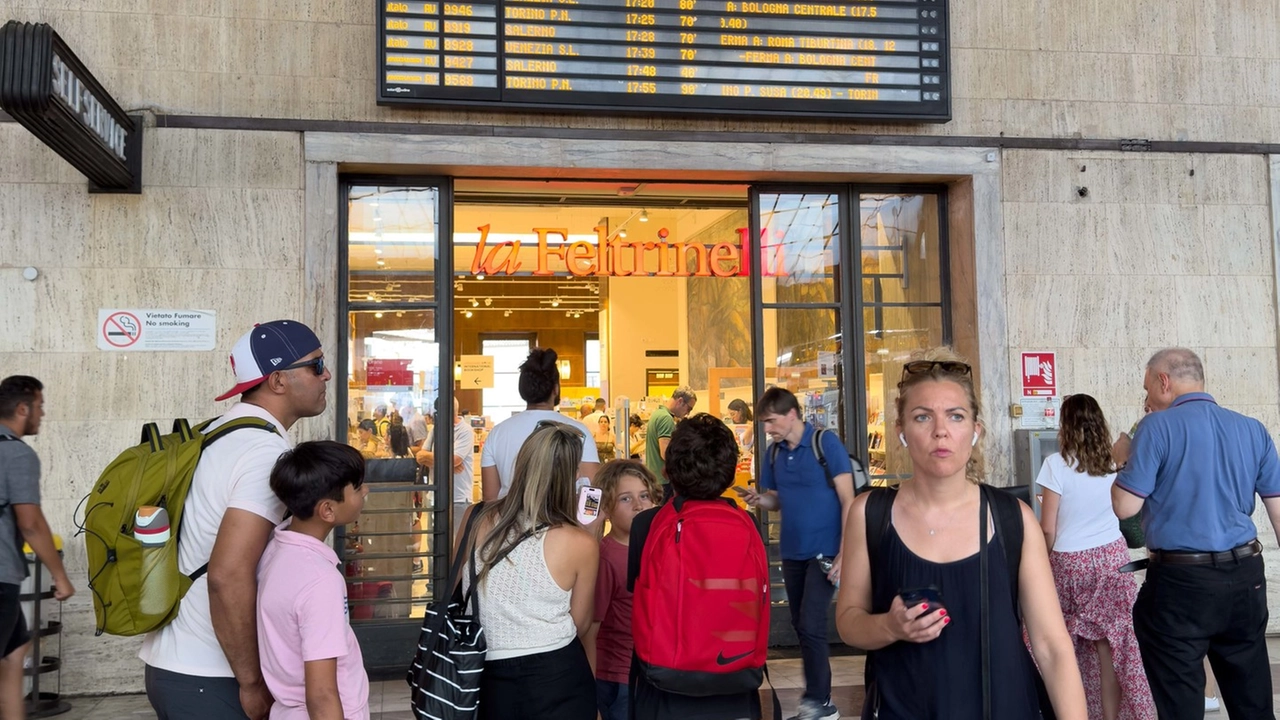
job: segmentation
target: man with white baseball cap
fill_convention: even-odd
[[[307,325],[291,320],[278,320],[255,326],[234,345],[230,358],[236,381],[232,388],[215,399],[221,401],[238,394],[241,398],[210,426],[210,430],[236,418],[258,418],[272,425],[272,431],[245,429],[228,434],[202,454],[183,513],[178,567],[190,575],[207,563],[207,573],[197,579],[183,599],[174,622],[146,636],[140,655],[145,663],[147,695],[160,720],[258,720],[268,717],[273,700],[265,685],[259,663],[256,611],[257,595],[256,567],[274,527],[282,521],[285,508],[269,487],[269,474],[279,456],[293,446],[286,432],[300,419],[324,412],[329,374],[319,339]]]

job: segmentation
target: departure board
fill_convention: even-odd
[[[773,2],[733,0],[492,0],[409,2],[379,0],[379,103],[638,113],[705,113],[832,117],[943,122],[951,118],[947,0],[894,0],[887,2]]]

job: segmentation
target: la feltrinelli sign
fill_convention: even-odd
[[[536,262],[529,274],[536,276],[550,276],[567,273],[579,277],[724,277],[747,276],[750,272],[749,232],[747,228],[737,228],[737,242],[720,242],[711,244],[671,241],[669,229],[658,228],[653,239],[630,240],[616,236],[609,240],[607,226],[593,227],[597,242],[569,241],[569,228],[532,228]],[[473,255],[470,272],[479,275],[516,275],[525,265],[519,254],[525,242],[509,240],[491,246],[488,242],[490,224],[477,227],[480,236]],[[785,275],[783,245],[765,245],[763,233],[760,261],[764,276]]]

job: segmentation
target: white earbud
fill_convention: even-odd
[[[907,442],[903,433],[899,433],[899,438],[900,442],[903,447],[907,447]]]
[[[975,447],[979,440],[979,432],[975,431],[971,443],[971,447]]]

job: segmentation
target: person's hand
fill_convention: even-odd
[[[54,596],[57,601],[65,601],[74,595],[76,590],[68,578],[65,576],[59,579],[55,579],[54,584]]]
[[[1122,432],[1118,437],[1112,446],[1111,453],[1113,460],[1117,467],[1122,467],[1126,464],[1130,454],[1131,439],[1128,433]]]
[[[734,486],[734,489],[748,506],[754,507],[758,507],[761,500],[760,494],[748,487],[738,486]]]
[[[260,680],[254,684],[241,686],[239,693],[240,702],[245,713],[251,720],[266,720],[269,715],[274,699],[264,681]]]
[[[841,575],[842,559],[842,550],[836,554],[831,571],[827,573],[827,579],[834,585],[839,585]]]
[[[950,622],[950,617],[945,609],[928,612],[930,606],[927,602],[908,608],[903,602],[900,596],[895,595],[887,618],[890,632],[898,640],[917,643],[926,643],[936,639]]]
[[[415,456],[416,462],[421,465],[429,467],[433,462],[433,454],[427,450],[419,450]]]

